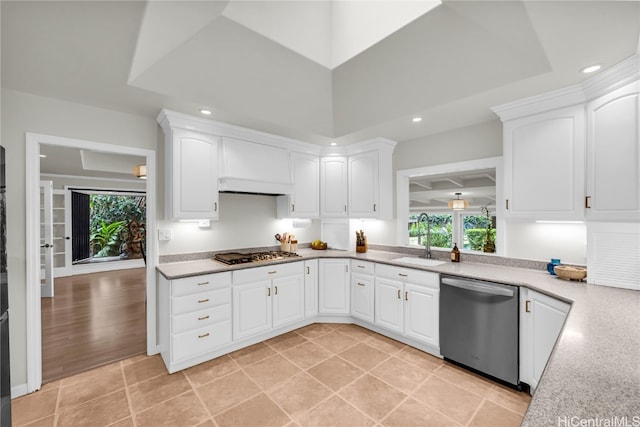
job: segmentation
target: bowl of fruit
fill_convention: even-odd
[[[328,246],[327,247],[327,243],[320,240],[316,240],[311,243],[311,248],[317,250],[326,250]]]

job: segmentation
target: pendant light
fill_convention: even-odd
[[[147,177],[146,164],[143,164],[135,166],[133,172],[136,177],[142,179],[146,179]]]
[[[468,203],[465,199],[460,199],[461,192],[460,194],[459,192],[454,194],[458,197],[455,199],[449,200],[448,205],[449,208],[453,210],[463,210],[467,208],[468,207]]]

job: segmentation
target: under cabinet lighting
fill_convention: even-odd
[[[591,73],[592,73],[599,70],[601,67],[602,66],[598,64],[594,64],[596,65],[589,66],[582,69],[581,71],[586,74]]]
[[[338,144],[335,142],[331,142],[330,144],[331,146],[335,146]]]
[[[542,224],[583,224],[584,222],[585,221],[571,220],[564,220],[566,221],[560,220],[537,220],[534,222]]]
[[[417,123],[422,121],[422,117],[414,117],[413,119],[412,117],[412,122]]]
[[[208,116],[212,114],[212,111],[207,109],[201,109],[199,110],[201,114],[206,115]]]

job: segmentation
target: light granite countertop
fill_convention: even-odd
[[[440,266],[426,267],[397,263],[391,260],[408,255],[404,253],[371,250],[362,254],[349,251],[301,249],[298,253],[302,257],[272,262],[235,266],[228,266],[209,259],[159,264],[158,271],[169,279],[269,265],[315,258],[350,258],[419,269],[522,286],[535,290],[571,303],[571,309],[521,426],[621,425],[640,426],[640,292],[575,282],[567,282],[550,275],[545,271],[465,261],[458,263],[446,262]],[[622,420],[628,424],[614,424],[615,420]]]

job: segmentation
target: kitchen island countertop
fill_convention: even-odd
[[[640,292],[577,282],[564,281],[543,271],[480,263],[464,262],[456,263],[446,262],[440,265],[427,267],[394,262],[394,259],[408,256],[402,253],[372,250],[366,253],[358,253],[351,251],[302,249],[298,253],[301,257],[269,262],[228,266],[209,259],[161,264],[157,267],[159,272],[169,279],[241,269],[320,258],[351,258],[440,273],[487,280],[526,287],[571,303],[569,314],[522,423],[526,426],[617,425],[640,426]],[[626,424],[613,424],[622,419]]]

